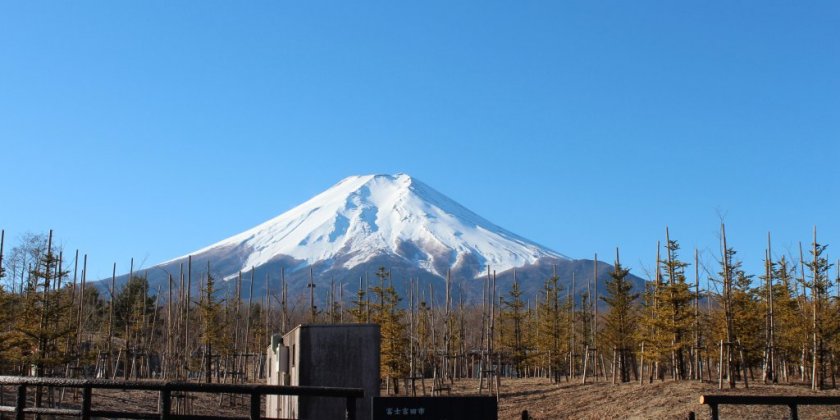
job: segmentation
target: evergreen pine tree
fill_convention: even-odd
[[[815,228],[813,244],[809,251],[812,259],[804,264],[809,270],[809,280],[805,282],[811,291],[811,313],[812,317],[811,328],[812,341],[811,345],[812,357],[812,389],[817,390],[825,389],[825,381],[827,374],[827,352],[826,343],[831,341],[835,328],[830,321],[834,318],[829,301],[828,291],[830,284],[828,272],[832,266],[824,255],[827,245],[819,244],[817,241]]]
[[[764,332],[764,313],[762,309],[760,293],[759,289],[752,287],[752,276],[745,273],[740,267],[740,262],[735,262],[735,275],[732,291],[733,330],[739,356],[735,364],[740,367],[735,372],[743,372],[761,361],[765,342]],[[739,366],[745,362],[746,366]]]
[[[774,298],[776,333],[776,351],[781,360],[784,361],[783,366],[796,364],[803,350],[808,344],[808,323],[803,321],[807,318],[802,309],[801,301],[797,298],[794,269],[788,262],[784,255],[780,260],[773,265],[773,276],[776,281],[773,288],[774,292]]]
[[[367,317],[366,298],[366,292],[362,286],[361,278],[359,287],[350,305],[352,305],[348,311],[354,323],[364,323],[369,322]]]
[[[66,362],[66,349],[61,347],[74,330],[71,321],[71,305],[67,299],[62,300],[58,299],[60,291],[55,289],[57,280],[68,274],[60,267],[58,259],[52,249],[51,233],[48,242],[35,266],[31,271],[26,286],[20,314],[15,317],[15,331],[18,335],[15,344],[20,350],[20,361],[33,368],[35,376],[44,376],[49,370]]]
[[[198,304],[198,312],[202,322],[202,329],[200,337],[201,342],[205,349],[204,356],[205,383],[212,383],[211,371],[212,361],[214,348],[222,347],[224,335],[223,331],[225,326],[221,323],[221,303],[215,296],[215,282],[212,274],[208,272],[205,285],[202,287],[200,300]]]
[[[635,346],[634,333],[638,326],[638,318],[635,302],[640,295],[632,292],[632,284],[627,280],[630,270],[622,266],[617,252],[613,270],[610,274],[610,278],[606,283],[606,296],[600,297],[607,304],[609,308],[604,320],[604,327],[602,333],[606,344],[617,352],[617,360],[620,382],[629,382],[629,368],[633,355],[633,350]]]
[[[674,240],[666,239],[667,258],[661,262],[665,279],[660,301],[662,302],[658,316],[659,326],[671,339],[670,350],[672,375],[676,378],[687,379],[686,358],[688,351],[692,344],[689,332],[693,323],[693,316],[690,305],[692,296],[685,275],[685,268],[688,264],[678,259],[679,243]]]
[[[525,336],[526,320],[527,314],[524,309],[525,305],[521,297],[522,293],[518,282],[514,275],[514,282],[508,294],[508,298],[502,300],[502,306],[501,319],[503,326],[500,338],[502,345],[510,355],[511,361],[517,375],[522,375],[525,361],[527,357]]]
[[[564,357],[566,340],[563,339],[566,322],[564,323],[565,303],[561,303],[561,287],[559,283],[559,278],[556,274],[545,281],[543,288],[543,297],[537,304],[538,321],[537,332],[537,348],[545,361],[547,370],[552,381],[559,382],[561,373],[565,368]]]
[[[389,273],[383,266],[375,272],[380,284],[371,288],[371,293],[374,299],[372,303],[372,321],[380,325],[381,335],[381,373],[386,379],[392,381],[395,393],[399,393],[399,384],[398,379],[407,375],[409,369],[407,352],[408,340],[406,333],[406,326],[404,322],[405,311],[398,306],[401,299],[394,288]]]

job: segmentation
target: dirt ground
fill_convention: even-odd
[[[234,416],[248,416],[249,396],[235,397],[228,395],[221,396],[203,393],[191,393],[184,398],[176,398],[173,394],[172,409],[173,413],[184,414]],[[92,410],[102,410],[142,412],[158,412],[158,391],[133,391],[94,389],[92,393]],[[74,392],[72,388],[67,388],[62,398],[60,389],[55,389],[51,402],[49,397],[45,394],[44,405],[63,408],[79,409],[81,402],[81,391]],[[3,389],[2,405],[14,405],[15,397],[13,388],[8,386]],[[29,399],[28,406],[33,406],[32,397],[35,388],[29,388]],[[8,415],[1,418],[12,418]],[[60,398],[61,402],[57,403]]]
[[[708,406],[699,405],[699,396],[705,394],[757,395],[840,395],[840,390],[813,392],[805,385],[771,385],[751,384],[749,390],[740,386],[734,390],[717,390],[717,384],[667,381],[641,385],[637,383],[616,385],[604,381],[584,384],[578,382],[552,384],[546,379],[502,379],[499,396],[499,420],[520,419],[522,410],[528,410],[532,419],[685,419],[692,410],[699,419],[710,419]],[[106,390],[94,390],[93,408],[110,410],[157,411],[157,392]],[[195,393],[190,396],[191,414],[206,415],[247,416],[248,398],[233,400],[227,396],[221,398],[216,395]],[[788,419],[789,412],[786,406],[724,406],[719,407],[722,419]],[[800,419],[840,419],[840,406],[802,406],[799,410]],[[474,380],[455,381],[452,395],[477,395],[477,381]],[[69,389],[63,398],[63,408],[78,408],[79,401]],[[6,386],[3,403],[12,406],[14,399],[13,390]],[[173,411],[180,411],[177,401],[173,401]]]
[[[698,419],[710,419],[709,407],[698,403],[701,394],[755,395],[840,395],[838,390],[815,392],[802,385],[766,385],[750,384],[750,389],[744,389],[740,383],[736,390],[719,390],[716,384],[692,382],[679,382],[667,381],[641,385],[637,383],[616,385],[604,381],[584,384],[579,382],[552,384],[546,379],[503,379],[500,387],[499,420],[520,419],[522,410],[528,410],[532,419],[685,419],[692,410]],[[722,405],[719,412],[722,419],[789,419],[789,409],[785,406],[728,406]],[[840,406],[801,406],[799,410],[799,419],[840,419]],[[477,381],[463,381],[455,385],[453,394],[476,394]]]

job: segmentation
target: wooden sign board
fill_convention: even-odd
[[[497,398],[490,396],[461,396],[455,397],[443,396],[441,397],[374,397],[372,405],[372,420],[394,420],[398,419],[415,420],[467,420],[471,419],[490,420],[497,420]]]

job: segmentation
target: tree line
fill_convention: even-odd
[[[128,281],[117,288],[115,264],[110,285],[98,288],[87,282],[87,255],[67,255],[53,243],[53,235],[26,235],[10,251],[3,253],[5,236],[0,230],[0,374],[114,378],[165,378],[215,382],[260,382],[265,374],[265,353],[272,333],[284,333],[300,323],[379,323],[382,332],[381,375],[389,393],[444,393],[456,379],[475,379],[477,392],[497,392],[502,379],[514,377],[545,377],[554,382],[571,381],[651,382],[668,380],[713,382],[723,387],[749,386],[749,382],[807,384],[816,390],[835,386],[838,367],[835,358],[840,344],[840,274],[831,279],[826,245],[817,241],[816,228],[809,246],[800,246],[799,255],[774,257],[769,236],[761,273],[747,273],[721,225],[720,253],[713,267],[701,266],[696,249],[688,259],[666,228],[664,241],[656,247],[655,268],[642,288],[635,287],[617,249],[608,281],[599,285],[597,273],[591,278],[549,276],[535,295],[526,297],[514,271],[502,289],[490,267],[482,278],[457,281],[446,275],[443,292],[434,290],[436,282],[415,278],[399,278],[384,267],[356,281],[330,281],[318,297],[311,269],[307,292],[290,296],[282,269],[278,278],[255,279],[254,270],[237,274],[232,287],[220,288],[209,266],[194,267],[191,258],[161,286],[152,291],[144,274],[131,267]],[[466,282],[482,282],[481,301],[465,302],[459,287]],[[267,294],[253,297],[254,284],[263,280]]]

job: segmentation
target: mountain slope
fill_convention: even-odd
[[[592,279],[596,272],[591,260],[574,260],[497,226],[425,184],[405,174],[355,176],[349,177],[294,208],[251,229],[186,255],[152,267],[145,273],[153,288],[166,289],[169,274],[178,281],[182,273],[195,288],[209,269],[214,277],[230,280],[245,272],[243,278],[246,284],[253,278],[254,295],[264,295],[267,289],[278,290],[281,275],[285,280],[291,294],[305,291],[311,274],[315,283],[337,282],[349,297],[360,281],[370,278],[380,265],[389,269],[398,289],[405,289],[405,280],[412,278],[430,282],[436,294],[443,293],[442,280],[449,274],[457,285],[454,293],[480,299],[483,280],[495,272],[503,291],[507,282],[512,282],[514,270],[525,294],[531,296],[539,290],[544,280],[556,271],[564,283],[571,283],[572,272],[578,279],[576,289],[585,290],[585,279]],[[608,277],[609,265],[600,263],[597,272],[600,288]],[[247,285],[242,292],[247,296],[252,286]]]
[[[298,206],[256,227],[190,254],[196,256],[228,249],[241,256],[236,271],[262,266],[280,257],[289,257],[301,263],[291,271],[316,263],[333,262],[332,268],[351,269],[378,256],[387,255],[399,257],[435,275],[444,276],[449,268],[458,270],[466,265],[475,265],[478,272],[488,265],[499,271],[534,263],[542,258],[569,259],[562,255],[525,239],[495,225],[421,182],[404,174],[392,175],[373,175],[348,177],[329,189]]]

